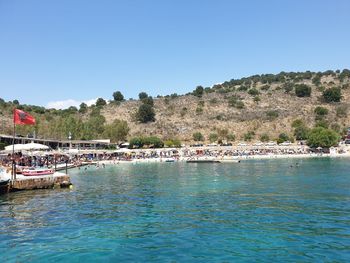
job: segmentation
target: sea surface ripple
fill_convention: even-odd
[[[236,164],[197,164],[175,163],[145,164],[126,164],[97,169],[93,167],[71,171],[74,189],[44,190],[20,192],[0,196],[0,255],[3,262],[273,262],[350,262],[350,163],[348,159],[333,159],[323,158],[306,160],[252,160]]]

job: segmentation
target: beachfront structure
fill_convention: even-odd
[[[60,140],[48,139],[30,138],[26,137],[16,136],[14,139],[14,144],[24,144],[32,142],[46,145],[54,149],[60,149],[67,150],[65,149],[93,150],[104,149],[116,146],[116,144],[111,143],[110,140]],[[13,136],[9,135],[0,134],[0,143],[3,143],[7,145],[11,145],[13,141]]]

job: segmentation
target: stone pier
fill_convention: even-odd
[[[67,188],[71,186],[70,176],[62,173],[57,172],[52,175],[36,176],[24,176],[22,175],[17,177],[16,181],[10,183],[6,186],[4,186],[0,189],[0,193],[6,193],[25,190],[44,189],[63,188]]]

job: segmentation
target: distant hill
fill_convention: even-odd
[[[139,99],[105,104],[100,101],[99,105],[83,108],[79,110],[73,107],[66,110],[45,109],[41,107],[22,105],[17,106],[35,115],[38,121],[36,129],[37,136],[49,138],[66,138],[69,131],[73,134],[73,138],[78,139],[104,138],[109,137],[115,140],[120,140],[138,136],[157,136],[165,140],[177,138],[185,142],[192,142],[194,133],[199,132],[204,136],[204,140],[208,142],[210,137],[212,141],[270,140],[278,138],[282,132],[291,139],[295,138],[294,132],[296,120],[303,122],[306,127],[311,128],[315,126],[327,126],[342,135],[350,123],[350,118],[348,113],[350,105],[350,71],[346,69],[341,71],[311,72],[282,72],[276,75],[272,74],[256,75],[235,80],[234,79],[209,87],[198,86],[194,91],[185,95],[177,95],[175,90],[172,95],[153,98],[155,115],[155,121],[141,123],[137,119],[137,112],[142,103]],[[17,102],[5,102],[1,99],[0,104],[1,113],[0,117],[1,133],[11,133],[11,110]],[[33,132],[33,127],[20,127],[19,131],[24,134]],[[339,102],[338,97],[340,91],[341,97]]]

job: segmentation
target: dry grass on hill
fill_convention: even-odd
[[[291,123],[296,119],[301,119],[312,128],[315,122],[314,107],[321,106],[327,108],[329,112],[327,119],[331,125],[336,123],[344,127],[349,126],[350,116],[337,117],[336,111],[337,107],[350,108],[350,88],[342,90],[343,99],[341,103],[324,103],[321,99],[322,93],[319,87],[313,85],[311,80],[302,82],[312,87],[311,97],[300,98],[295,95],[294,91],[287,93],[282,88],[282,83],[273,83],[268,90],[261,90],[263,84],[259,83],[255,86],[259,93],[260,102],[254,101],[254,96],[250,95],[245,91],[237,91],[221,94],[219,92],[207,93],[200,98],[192,95],[179,96],[175,98],[155,98],[156,121],[145,124],[137,122],[134,117],[140,103],[139,101],[127,101],[117,105],[112,104],[105,107],[102,113],[109,123],[116,119],[126,120],[130,128],[130,137],[138,135],[154,135],[164,138],[172,138],[176,137],[184,141],[192,141],[193,132],[200,131],[207,139],[210,133],[216,132],[220,129],[227,129],[229,133],[235,134],[236,140],[241,140],[244,134],[250,131],[255,131],[255,140],[259,139],[261,134],[267,133],[271,139],[277,138],[280,133],[284,132],[291,135],[292,131]],[[234,95],[240,97],[245,106],[242,110],[228,105],[229,98]],[[322,86],[326,88],[340,85],[339,80],[327,76],[322,78]]]

